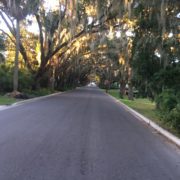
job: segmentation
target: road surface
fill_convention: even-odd
[[[6,110],[0,111],[0,180],[180,180],[180,152],[176,147],[154,131],[138,120],[125,110],[111,98],[97,88],[81,88],[74,91],[23,104]]]

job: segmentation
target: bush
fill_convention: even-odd
[[[160,112],[162,121],[163,121],[178,131],[179,134],[180,132],[180,93],[177,93],[176,95],[175,91],[171,90],[167,90],[165,91],[159,95],[157,99],[156,98],[157,107]]]
[[[1,65],[0,66],[0,91],[3,92],[9,92],[13,91],[13,68],[10,67],[10,66],[3,64]],[[25,69],[21,69],[20,71],[19,69],[19,91],[24,91],[24,89],[31,89],[31,88],[33,81],[32,75],[29,71]]]
[[[19,71],[19,90],[23,92],[25,89],[31,89],[33,82],[33,78],[31,73],[27,70],[25,69],[23,69]]]
[[[111,84],[111,89],[119,89],[119,85],[118,82],[115,82]]]
[[[175,108],[169,112],[170,113],[164,112],[162,115],[161,113],[162,117],[162,120],[169,125],[175,129],[176,129],[179,134],[180,134],[180,104],[179,104],[175,107],[177,108]]]
[[[12,78],[13,80],[12,72],[11,68],[3,64],[1,65],[0,66],[0,91],[3,92],[8,92],[12,91],[13,87],[13,82]]]
[[[157,97],[156,101],[157,109],[158,109],[163,112],[169,112],[176,107],[176,106],[178,102],[177,97],[174,92],[173,90],[166,90],[164,91]]]
[[[43,88],[35,91],[27,89],[23,91],[31,98],[39,96],[44,96],[49,94],[54,93],[54,91],[50,89],[46,88]]]
[[[179,133],[180,131],[180,104],[179,104],[175,107],[177,108],[175,108],[171,111],[167,117],[169,122],[171,122],[173,127],[177,129]]]

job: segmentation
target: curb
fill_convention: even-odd
[[[19,106],[20,105],[26,104],[27,103],[34,102],[38,100],[44,99],[50,97],[62,94],[73,91],[75,89],[66,91],[62,92],[59,92],[43,96],[33,98],[25,100],[20,101],[7,106],[1,109],[0,110],[0,111],[8,109]]]
[[[1,111],[6,109],[10,107],[7,105],[0,105],[0,111]]]
[[[37,97],[25,100],[20,101],[12,104],[12,106],[17,106],[27,103],[33,102],[38,100],[45,99],[49,97],[51,97],[62,94],[63,93],[65,92],[57,92],[59,93],[55,93],[43,96],[39,97]]]
[[[64,92],[57,92],[59,93],[55,93],[43,96],[33,98],[25,100],[20,101],[12,104],[10,105],[3,105],[2,109],[0,106],[0,111],[1,111],[15,107],[28,103],[37,101],[38,100],[44,99],[50,97],[57,95],[59,95],[63,93],[66,93]]]
[[[119,100],[118,100],[114,97],[108,94],[108,96],[112,98],[112,99],[116,101],[116,103],[119,103],[122,107],[133,115],[139,120],[144,122],[148,125],[150,126],[162,135],[178,146],[180,149],[180,139],[166,130],[161,127],[157,124],[151,120],[147,118],[141,114],[129,107],[123,103]]]

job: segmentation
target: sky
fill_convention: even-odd
[[[59,0],[45,0],[45,4],[44,5],[46,10],[48,11],[53,9],[59,6]],[[32,25],[28,27],[28,31],[35,33],[38,33],[38,26],[34,18]],[[32,21],[33,18],[30,16],[29,17]]]
[[[44,5],[46,9],[46,10],[50,10],[58,6],[59,6],[59,1],[57,0],[45,0],[45,4]],[[26,17],[30,20],[34,20],[33,21],[32,25],[28,27],[28,31],[35,33],[38,33],[38,26],[36,22],[35,23],[35,19],[31,18],[33,17],[31,16]],[[6,25],[2,19],[0,17],[0,29],[2,29],[6,32],[10,32],[9,31]]]
[[[59,0],[45,0],[45,6],[47,10],[50,10],[58,6],[59,6]]]

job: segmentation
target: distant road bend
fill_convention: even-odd
[[[139,121],[111,98],[97,88],[84,87],[76,90],[35,101],[26,103],[12,108],[0,111],[0,180],[180,180],[180,152],[175,146],[159,135],[155,131]]]

